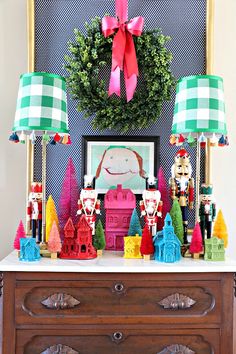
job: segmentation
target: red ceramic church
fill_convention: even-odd
[[[69,218],[64,228],[64,239],[61,252],[60,254],[60,258],[69,259],[91,259],[97,257],[97,253],[95,249],[92,244],[92,229],[89,225],[84,215],[82,215],[78,223],[77,227],[77,231],[76,231],[71,218]]]
[[[136,198],[133,192],[129,189],[123,189],[122,185],[118,184],[116,189],[112,189],[107,192],[105,196],[104,205],[106,212],[106,225],[105,229],[106,245],[106,249],[111,250],[124,250],[124,236],[127,236],[131,217],[133,210],[136,206]]]

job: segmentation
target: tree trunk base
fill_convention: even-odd
[[[55,252],[56,253],[51,253],[51,259],[57,259],[57,253]]]
[[[103,250],[97,250],[97,256],[100,257],[102,256],[103,252]]]
[[[151,256],[149,255],[143,255],[143,259],[146,261],[150,261]]]

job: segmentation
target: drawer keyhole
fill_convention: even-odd
[[[123,338],[123,334],[120,332],[116,332],[113,334],[113,338],[118,341],[119,341]]]
[[[116,283],[114,287],[116,292],[122,292],[124,289],[124,285],[121,283],[117,283],[117,285]]]

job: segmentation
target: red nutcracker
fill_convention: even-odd
[[[142,195],[142,200],[140,201],[140,205],[141,215],[145,217],[144,218],[146,224],[149,228],[152,235],[152,236],[156,235],[158,218],[163,216],[162,215],[162,204],[160,191],[157,188],[157,179],[153,176],[149,176],[151,177],[146,178],[146,191],[145,189]]]
[[[42,240],[42,183],[38,182],[33,182],[31,186],[31,192],[29,196],[27,207],[27,222],[31,222],[32,236],[34,239],[35,237],[37,242],[41,242]],[[36,232],[37,234],[37,239],[36,236]]]
[[[188,213],[188,209],[193,209],[194,197],[194,180],[195,179],[191,178],[192,168],[190,162],[190,157],[188,153],[185,149],[181,149],[176,153],[174,166],[173,164],[172,169],[172,177],[169,182],[170,186],[170,196],[172,200],[177,198],[182,212],[182,217],[184,229],[184,243],[187,243]]]
[[[91,226],[92,230],[92,235],[96,234],[95,233],[95,227],[96,215],[101,213],[100,212],[100,202],[101,201],[96,198],[98,197],[97,192],[94,187],[95,182],[94,184],[95,179],[93,176],[85,175],[84,178],[84,187],[81,191],[80,195],[80,199],[78,201],[78,208],[77,215],[81,215],[82,213],[84,214],[89,225]]]

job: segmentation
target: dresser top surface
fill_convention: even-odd
[[[236,272],[236,259],[232,259],[226,258],[226,261],[222,262],[214,262],[204,261],[203,259],[197,260],[189,258],[182,258],[181,261],[174,263],[161,263],[154,260],[148,261],[141,259],[123,259],[123,252],[117,252],[105,251],[102,257],[91,260],[69,260],[61,259],[51,260],[50,258],[42,257],[38,262],[25,262],[19,261],[16,250],[15,250],[0,262],[0,271],[11,272],[65,272],[88,273],[194,273],[217,272]]]

